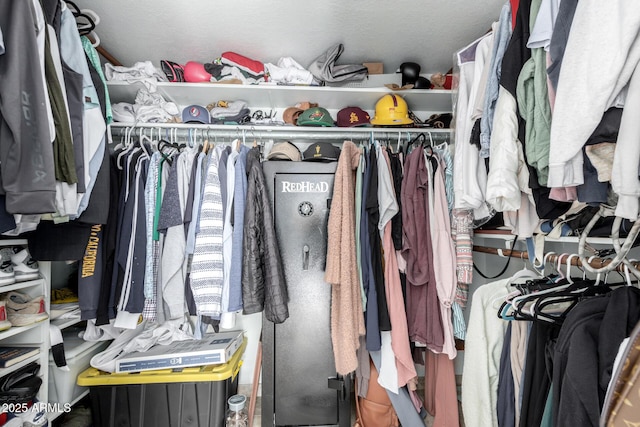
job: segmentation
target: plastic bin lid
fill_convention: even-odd
[[[98,370],[92,367],[79,374],[77,380],[77,384],[81,386],[106,386],[140,384],[171,383],[203,382],[222,381],[235,377],[238,373],[242,364],[242,357],[247,344],[247,338],[245,337],[240,347],[227,363],[223,364],[200,366],[183,368],[179,370],[165,369],[147,371],[132,373],[110,373]]]
[[[77,332],[68,331],[68,332],[63,333],[63,341],[65,356],[66,359],[72,359],[77,357],[82,354],[99,346],[105,343],[104,341],[86,341],[81,338],[77,336]],[[54,360],[51,354],[49,356],[50,360]]]

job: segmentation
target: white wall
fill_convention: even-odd
[[[255,313],[257,314],[245,315],[238,315],[236,319],[236,324],[233,329],[244,330],[248,341],[243,358],[243,364],[240,371],[238,380],[239,384],[252,384],[256,360],[258,345],[262,329],[262,313]]]
[[[125,65],[131,65],[138,61],[167,59],[182,63],[191,60],[209,62],[225,51],[233,51],[263,62],[276,62],[280,57],[291,56],[306,68],[317,56],[336,43],[344,43],[345,50],[337,64],[371,61],[384,61],[386,73],[394,72],[402,62],[413,61],[421,64],[423,73],[444,72],[451,68],[453,53],[488,30],[492,22],[498,19],[504,0],[450,0],[446,1],[374,0],[365,1],[319,0],[310,3],[297,0],[266,0],[224,1],[198,0],[183,1],[167,0],[113,0],[107,1],[79,0],[75,3],[82,8],[90,8],[99,14],[101,21],[97,28],[102,45]]]

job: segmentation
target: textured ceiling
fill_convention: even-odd
[[[395,1],[375,0],[364,1],[322,0],[311,1],[287,0],[260,1],[164,0],[112,0],[108,1],[76,0],[76,4],[82,8],[91,8],[100,16],[97,32],[102,46],[127,67],[138,61],[150,60],[157,66],[161,58],[183,63],[189,60],[209,62],[225,51],[233,51],[263,62],[275,62],[281,57],[292,57],[305,68],[319,55],[335,43],[343,43],[345,50],[337,64],[358,63],[369,61],[384,62],[384,73],[393,73],[403,61],[419,62],[423,73],[446,71],[452,66],[453,54],[489,29],[492,22],[498,19],[504,0]]]

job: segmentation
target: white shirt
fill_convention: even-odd
[[[499,376],[500,358],[506,330],[508,322],[497,317],[497,307],[493,307],[492,303],[498,299],[507,295],[509,291],[509,279],[504,279],[486,284],[477,289],[472,296],[467,333],[465,341],[465,350],[462,381],[462,408],[465,420],[474,420],[474,425],[481,426],[497,426],[497,392]]]
[[[549,51],[549,47],[552,34],[561,0],[542,0],[535,22],[534,26],[531,32],[526,46],[531,49],[536,48],[544,48],[545,51]]]

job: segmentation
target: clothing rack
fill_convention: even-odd
[[[528,251],[523,251],[510,249],[506,249],[491,247],[477,245],[473,245],[473,251],[483,253],[498,255],[504,257],[508,257],[519,258],[523,260],[528,260]],[[552,263],[557,263],[559,258],[565,265],[568,261],[573,266],[583,267],[583,265],[579,257],[575,254],[569,259],[572,254],[563,254],[547,253],[544,259]],[[593,257],[589,259],[589,266],[596,268],[603,268],[610,264],[612,260],[607,258]],[[621,263],[615,267],[612,271],[625,272],[625,265]],[[632,261],[631,264],[636,268],[640,268],[640,262]]]
[[[346,140],[358,141],[375,139],[388,141],[392,144],[399,142],[405,144],[413,140],[421,134],[425,135],[426,141],[436,144],[447,143],[451,140],[451,130],[424,128],[403,128],[399,130],[394,130],[390,128],[353,128],[319,127],[274,126],[260,125],[219,125],[172,123],[111,123],[111,134],[114,138],[133,128],[132,135],[147,134],[171,135],[179,137],[194,137],[251,140],[269,139],[280,140],[338,140],[342,142]]]

